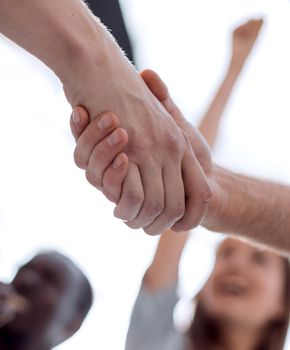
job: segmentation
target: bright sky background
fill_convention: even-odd
[[[132,231],[112,216],[113,206],[107,203],[86,181],[83,173],[75,167],[72,156],[74,145],[68,126],[70,109],[63,95],[61,85],[49,70],[22,50],[0,38],[0,89],[1,111],[0,146],[1,172],[0,195],[0,228],[2,235],[0,253],[0,278],[9,280],[18,265],[40,249],[56,248],[73,258],[89,276],[95,289],[95,305],[82,330],[72,339],[57,349],[70,350],[87,348],[123,350],[130,312],[142,275],[153,254],[157,238],[148,237],[141,231]],[[289,139],[290,121],[290,44],[290,0],[205,0],[201,1],[183,0],[122,0],[124,11],[136,50],[139,68],[152,68],[159,72],[187,117],[195,124],[201,117],[224,74],[230,51],[230,34],[234,26],[252,17],[262,16],[266,22],[254,51],[249,59],[226,112],[215,158],[219,163],[236,170],[290,183]],[[183,290],[186,297],[199,288],[208,274],[213,261],[214,235],[198,229],[187,249],[183,266]]]

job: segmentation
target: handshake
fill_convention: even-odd
[[[90,122],[89,113],[82,107],[78,106],[74,109],[71,120],[71,129],[77,143],[75,151],[75,161],[78,166],[86,171],[86,177],[91,184],[102,192],[111,201],[116,202],[115,216],[125,221],[128,226],[135,229],[143,228],[145,232],[151,235],[159,234],[170,228],[177,231],[188,230],[205,223],[216,212],[217,194],[214,174],[215,170],[207,144],[197,130],[186,120],[170,96],[167,87],[158,75],[152,71],[147,70],[141,73],[141,77],[151,92],[160,103],[165,115],[158,114],[148,127],[144,119],[135,129],[123,127],[120,116],[111,111],[102,113]]]

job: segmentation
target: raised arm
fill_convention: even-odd
[[[63,84],[65,93],[73,108],[78,105],[85,106],[91,116],[98,115],[102,112],[109,111],[115,112],[119,117],[122,125],[128,132],[129,140],[127,151],[129,158],[129,173],[123,185],[122,197],[115,213],[119,218],[129,221],[128,225],[133,228],[143,227],[145,231],[151,234],[159,233],[178,222],[178,229],[188,229],[199,224],[207,208],[211,193],[207,180],[192,150],[186,135],[183,134],[163,107],[150,92],[131,64],[130,64],[105,28],[89,11],[86,5],[81,0],[0,0],[0,32],[39,58],[55,72]],[[82,162],[81,154],[86,150],[82,148],[76,159],[77,164],[86,170],[88,181],[98,188],[102,187],[102,179],[98,178],[94,170],[94,163]],[[100,127],[106,127],[111,121],[107,119],[101,122]],[[191,177],[195,173],[195,180]]]
[[[143,283],[145,288],[149,291],[153,293],[159,290],[165,289],[177,283],[178,279],[179,263],[186,243],[189,236],[189,232],[182,232],[176,233],[169,230],[160,236],[156,252],[152,262],[145,273]]]
[[[263,21],[261,20],[251,20],[246,23],[236,28],[232,35],[232,52],[229,65],[224,79],[206,113],[200,123],[199,130],[206,140],[211,149],[214,146],[220,123],[224,110],[230,97],[236,82],[253,47],[259,34]]]
[[[232,53],[229,66],[225,77],[207,111],[200,122],[199,130],[208,144],[212,151],[215,144],[220,123],[222,119],[223,112],[228,101],[234,86],[243,68],[245,62],[255,42],[263,22],[260,20],[252,20],[234,30],[232,37]],[[171,285],[178,281],[178,269],[180,260],[190,232],[184,232],[177,234],[169,230],[161,235],[154,258],[144,277],[144,286],[151,291],[155,291]]]

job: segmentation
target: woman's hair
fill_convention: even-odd
[[[214,346],[221,345],[221,332],[218,320],[208,315],[201,303],[197,303],[197,305],[194,318],[188,331],[187,335],[190,345],[189,349],[193,348],[197,350],[204,349],[209,349]],[[290,314],[290,266],[287,258],[281,257],[283,261],[284,273],[284,306],[285,312],[284,317],[278,320],[272,321],[266,326],[264,334],[261,341],[254,350],[282,350],[286,339]]]

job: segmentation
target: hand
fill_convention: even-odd
[[[75,154],[76,159],[86,156],[87,162],[93,170],[95,175],[99,180],[98,189],[103,192],[106,197],[111,201],[117,204],[120,199],[123,183],[128,172],[128,156],[121,151],[127,146],[128,140],[128,136],[126,131],[119,127],[120,123],[119,118],[111,112],[107,113],[103,113],[95,118],[90,124],[89,114],[84,108],[79,106],[74,109],[70,122],[72,133],[77,143]],[[99,128],[100,121],[111,120],[109,128]],[[118,137],[119,141],[117,144],[113,141]],[[78,155],[78,152],[82,152],[82,155]]]
[[[197,129],[193,127],[191,123],[186,120],[180,110],[174,102],[171,97],[169,93],[168,89],[166,85],[158,75],[158,74],[151,70],[146,70],[141,73],[141,76],[148,87],[156,97],[159,100],[178,126],[188,137],[195,155],[205,174],[209,176],[212,170],[212,164],[210,150],[206,142],[202,136]]]
[[[98,122],[93,121],[82,135],[82,133],[88,122],[88,117],[84,109],[78,108],[78,113],[80,121],[78,127],[71,118],[71,125],[73,133],[77,140],[81,134],[76,150],[76,154],[82,148],[87,149],[86,161],[91,158],[92,149],[94,154],[93,159],[99,159],[102,161],[94,164],[95,171],[98,172],[100,180],[103,176],[103,184],[99,187],[106,194],[108,198],[116,202],[121,192],[121,184],[126,174],[126,168],[122,169],[118,177],[118,172],[114,167],[109,166],[112,160],[118,153],[117,148],[113,149],[106,140],[102,139],[112,131],[112,129],[108,129],[106,134],[98,129]],[[155,95],[167,110],[174,117],[176,122],[185,130],[191,126],[183,117],[181,113],[172,100],[165,85],[157,75],[151,71],[146,71],[142,73],[142,77],[148,86]],[[190,136],[192,144],[195,148],[198,159],[203,169],[198,165],[198,171],[204,171],[209,172],[211,162],[208,147],[198,132],[193,129]],[[194,170],[191,174],[191,179],[196,179],[195,186],[199,185],[197,176],[196,178]],[[197,212],[191,212],[192,217],[195,218]],[[89,146],[82,146],[83,142],[91,145]],[[174,229],[179,229],[178,225],[175,225]],[[118,128],[118,123],[114,123],[115,127]],[[122,130],[115,129],[114,133]],[[123,146],[126,141],[123,137]],[[99,115],[98,119],[104,117]],[[107,192],[111,192],[109,196]],[[114,121],[117,116],[114,116]],[[210,194],[206,193],[207,197]],[[197,204],[195,209],[198,209]]]
[[[235,29],[233,33],[232,42],[232,61],[238,64],[243,64],[246,59],[250,53],[255,43],[260,32],[261,28],[263,24],[263,18],[258,20],[251,20]]]
[[[2,327],[7,324],[11,322],[15,317],[17,313],[17,311],[15,307],[13,302],[13,298],[16,294],[13,287],[10,285],[0,282],[0,327]]]
[[[207,207],[211,192],[205,176],[192,150],[188,138],[177,126],[172,118],[160,103],[153,95],[133,67],[129,65],[118,49],[111,48],[105,63],[96,60],[94,51],[90,50],[83,65],[76,70],[68,80],[63,80],[65,92],[72,106],[82,105],[86,107],[90,116],[95,116],[105,111],[111,111],[118,115],[121,125],[128,133],[129,141],[126,151],[129,161],[129,172],[123,184],[121,199],[116,207],[115,215],[128,223],[131,228],[138,228],[143,227],[145,231],[151,234],[160,233],[177,222],[179,230],[186,230],[198,225]],[[78,166],[86,170],[86,174],[89,182],[99,189],[102,184],[94,169],[83,151],[80,147],[75,159]],[[96,85],[103,88],[96,89]],[[195,174],[194,180],[191,174]]]

